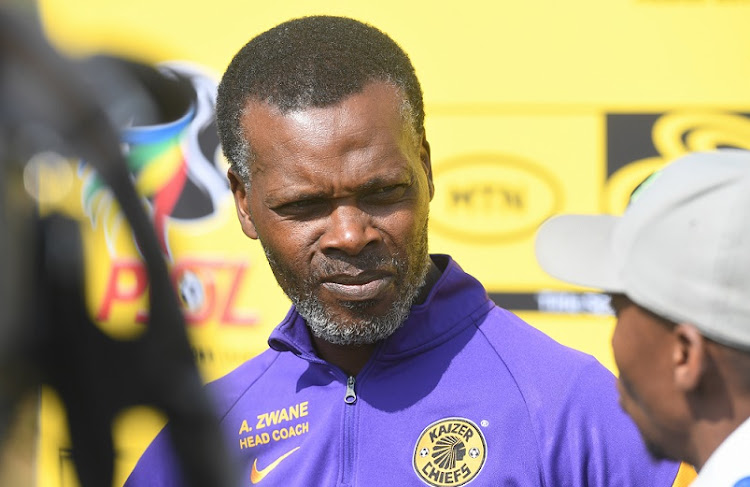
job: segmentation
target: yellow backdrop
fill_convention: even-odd
[[[449,254],[485,284],[493,298],[561,342],[591,353],[614,371],[609,344],[613,321],[601,296],[548,278],[533,260],[533,231],[544,219],[557,212],[621,212],[632,189],[653,169],[685,151],[726,145],[750,147],[750,0],[652,0],[424,1],[287,0],[283,2],[140,0],[41,0],[38,7],[46,30],[54,43],[75,57],[103,51],[156,63],[187,60],[217,78],[238,48],[253,36],[289,18],[320,13],[347,15],[370,22],[393,36],[410,55],[423,84],[436,187],[430,226],[430,251]],[[258,244],[243,237],[227,190],[218,186],[212,213],[200,219],[170,219],[166,225],[174,280],[194,297],[185,301],[191,339],[205,380],[213,380],[266,347],[265,338],[289,305],[275,283]],[[133,248],[127,232],[119,231],[105,208],[81,197],[87,175],[74,169],[69,177],[71,196],[61,203],[65,211],[80,218],[86,247],[89,306],[103,328],[114,336],[136,332],[145,289],[132,260]],[[51,392],[43,392],[38,486],[76,486],[59,404]],[[160,415],[139,409],[125,412],[115,426],[117,442],[116,485],[121,485],[142,451],[164,422]],[[92,211],[108,214],[94,222]],[[220,157],[213,170],[222,171]]]

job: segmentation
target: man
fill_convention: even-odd
[[[557,278],[611,292],[617,322],[612,341],[615,359],[620,373],[618,384],[622,407],[634,420],[654,457],[684,460],[700,471],[693,487],[750,486],[750,287],[750,151],[729,149],[686,155],[656,173],[638,188],[624,216],[566,215],[551,219],[538,230],[536,251],[541,267]]]
[[[246,483],[266,485],[312,486],[497,485],[537,486],[671,486],[679,469],[676,463],[651,461],[633,426],[616,404],[613,376],[589,356],[564,348],[489,300],[483,287],[447,256],[427,254],[428,207],[433,194],[430,147],[426,139],[421,88],[407,55],[385,34],[356,20],[334,17],[309,17],[285,22],[250,41],[234,58],[220,83],[217,110],[220,139],[231,166],[228,173],[243,233],[261,242],[278,282],[294,305],[269,339],[270,349],[209,386]],[[129,485],[180,485],[165,432],[151,445],[131,476]]]

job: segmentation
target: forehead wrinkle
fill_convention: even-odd
[[[277,161],[287,161],[292,163],[296,172],[309,175],[330,174],[332,165],[327,163],[332,162],[342,170],[354,175],[363,171],[368,172],[378,171],[389,166],[396,168],[409,165],[409,154],[405,152],[409,149],[401,144],[395,145],[388,140],[373,140],[377,137],[365,137],[348,134],[341,136],[337,134],[328,140],[318,141],[309,137],[289,137],[270,146],[271,153],[258,158],[256,166],[259,170],[270,170]],[[370,130],[362,129],[360,133],[366,133]],[[400,160],[403,164],[393,163]]]
[[[380,140],[384,131],[380,129],[388,125],[369,120],[365,126],[361,120],[341,112],[345,110],[336,110],[333,114],[329,111],[326,117],[319,117],[314,113],[309,112],[297,114],[293,119],[294,125],[293,129],[296,136],[282,143],[282,147],[288,146],[294,149],[299,148],[310,154],[316,154],[323,152],[321,159],[352,156],[362,151],[373,152],[378,148],[388,146],[388,140]]]

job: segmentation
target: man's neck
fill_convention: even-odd
[[[348,376],[356,376],[370,358],[375,349],[376,344],[354,345],[339,345],[330,343],[313,336],[313,342],[318,353],[321,358],[343,370]]]
[[[695,445],[695,457],[694,466],[696,470],[700,470],[709,458],[716,450],[744,421],[750,417],[750,404],[734,404],[735,409],[731,415],[719,418],[713,418],[702,422],[696,428],[692,443]]]

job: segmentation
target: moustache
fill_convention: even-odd
[[[366,272],[398,273],[403,265],[394,257],[375,254],[361,254],[356,256],[349,256],[343,255],[334,257],[324,256],[316,263],[312,276],[317,281],[324,280],[330,276],[343,275],[347,275],[354,276]]]

